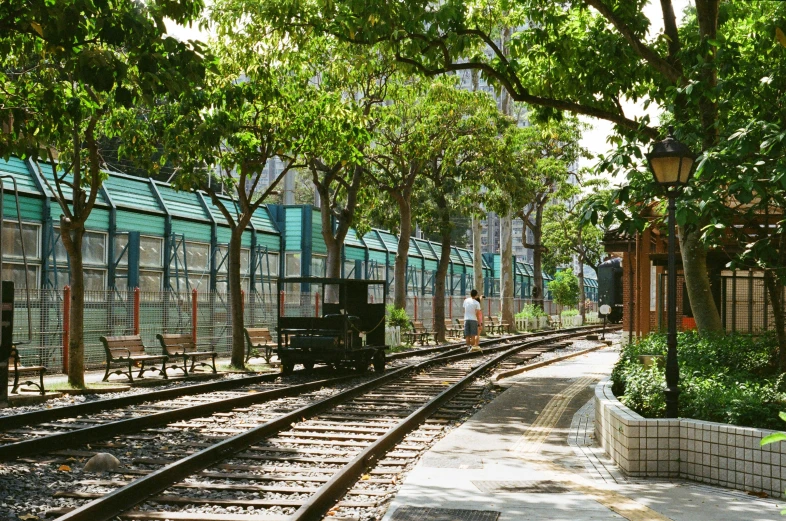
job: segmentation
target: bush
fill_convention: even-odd
[[[561,316],[564,317],[569,317],[578,316],[579,314],[578,310],[576,309],[566,309],[561,312]]]
[[[684,332],[678,336],[678,354],[680,365],[680,416],[702,420],[761,428],[779,428],[778,412],[783,409],[783,403],[786,398],[786,377],[778,374],[776,360],[777,342],[773,335],[768,334],[757,337],[737,334],[700,337],[694,332]],[[656,364],[646,369],[638,361],[639,355],[666,355],[666,337],[657,333],[625,347],[612,373],[613,391],[622,403],[646,417],[662,417],[665,412],[663,392],[665,385],[665,364]]]
[[[539,307],[533,304],[525,304],[520,312],[515,315],[516,318],[533,319],[531,318],[545,317],[546,315],[544,311]]]
[[[392,304],[387,306],[387,312],[386,323],[388,327],[399,327],[403,330],[409,329],[410,325],[410,318],[404,308],[395,308]]]

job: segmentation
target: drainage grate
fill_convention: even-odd
[[[541,481],[472,481],[478,490],[484,493],[494,494],[505,493],[531,493],[552,494],[565,493],[571,491],[568,487],[561,483],[549,480],[543,480]]]
[[[396,510],[392,516],[391,521],[497,521],[501,513],[494,511],[464,510],[405,506]]]

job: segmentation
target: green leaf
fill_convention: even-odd
[[[782,441],[786,441],[786,433],[781,432],[777,432],[769,435],[762,439],[760,443],[760,446],[768,445],[769,444]]]

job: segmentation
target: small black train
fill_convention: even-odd
[[[609,305],[612,310],[608,318],[609,322],[617,324],[622,321],[624,300],[623,297],[623,283],[622,279],[623,271],[621,258],[611,258],[601,263],[598,267],[599,306]]]

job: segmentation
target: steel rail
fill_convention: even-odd
[[[365,470],[375,461],[393,448],[409,433],[416,429],[421,423],[456,396],[479,376],[499,363],[523,350],[545,343],[550,343],[582,334],[573,332],[557,334],[552,337],[526,342],[522,345],[511,348],[477,366],[459,381],[452,385],[398,423],[360,453],[335,474],[290,517],[290,521],[312,521],[321,519],[330,509],[362,475]],[[468,353],[441,358],[442,362],[465,359],[475,353]]]
[[[88,416],[103,411],[155,401],[160,401],[187,396],[231,389],[259,383],[274,381],[283,375],[279,372],[183,386],[149,392],[58,407],[5,416],[0,416],[0,432],[38,423],[44,423],[77,416]],[[387,355],[387,360],[395,360],[420,356],[447,351],[459,348],[464,344],[454,343],[444,345]],[[481,341],[482,346],[504,341],[512,341],[548,333],[526,333]],[[299,370],[292,374],[304,375],[306,370]]]
[[[462,353],[446,357],[435,357],[396,369],[360,385],[291,412],[238,435],[222,441],[150,473],[100,498],[90,502],[58,518],[57,521],[108,521],[193,474],[220,462],[232,455],[240,452],[298,421],[313,417],[333,407],[402,376],[435,365],[457,360],[476,357],[479,353]],[[363,452],[364,458],[347,466],[320,489],[318,501],[307,501],[309,516],[298,519],[315,519],[315,512],[329,503],[329,499],[346,490],[346,484],[352,477],[356,478],[366,465],[382,452],[381,446],[386,450],[406,432],[406,428],[397,426],[372,445],[378,448],[376,453]],[[583,332],[558,334],[553,337],[526,342],[513,346],[471,372],[475,376],[492,365],[523,350],[541,344],[583,334]],[[433,399],[425,406],[432,412],[471,381],[463,379],[464,384],[452,394],[447,394],[456,384],[440,394],[440,401]],[[408,427],[415,425],[413,415],[418,414],[418,419],[424,414],[420,410],[409,417]]]

